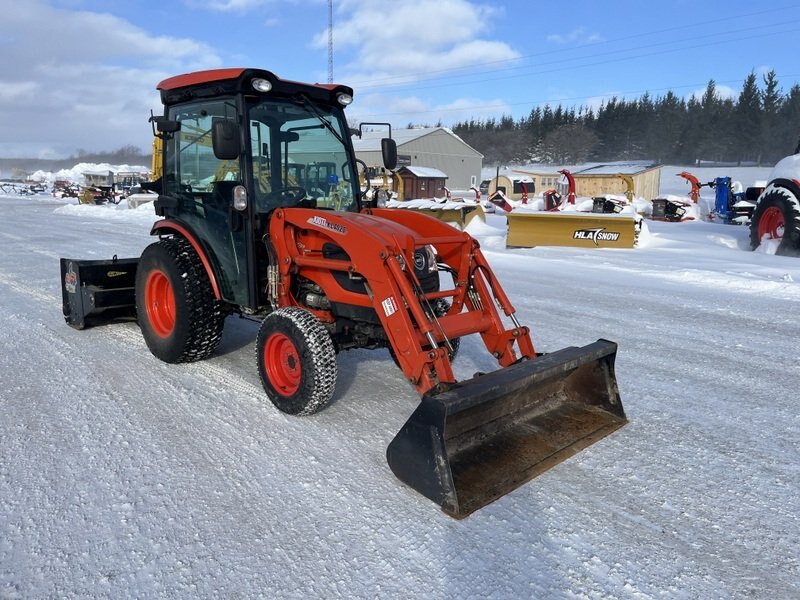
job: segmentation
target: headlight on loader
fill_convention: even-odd
[[[417,249],[414,254],[414,267],[417,272],[429,273],[437,270],[437,258],[435,248],[431,245],[427,245]]]

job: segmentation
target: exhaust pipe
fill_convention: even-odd
[[[438,504],[450,516],[462,518],[497,499],[623,426],[627,421],[621,402],[614,372],[617,344],[605,339],[580,348],[571,347],[461,382],[437,395],[425,394],[419,406],[386,449],[389,467],[399,479]]]

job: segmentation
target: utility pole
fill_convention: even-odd
[[[333,0],[328,0],[328,83],[333,84]]]

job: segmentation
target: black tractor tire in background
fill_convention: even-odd
[[[177,237],[161,240],[148,246],[143,252],[138,265],[135,288],[137,317],[147,346],[156,357],[168,363],[192,362],[206,358],[215,350],[221,338],[224,324],[224,316],[221,304],[215,297],[208,275],[197,252],[187,240]]]
[[[257,357],[259,373],[263,387],[272,403],[284,413],[300,416],[310,415],[324,408],[333,396],[337,377],[336,353],[332,339],[324,325],[311,313],[299,307],[285,307],[270,313],[262,323],[257,336]]]
[[[764,234],[774,239],[782,239],[775,254],[787,256],[800,256],[800,210],[797,203],[792,201],[792,195],[788,190],[772,189],[765,194],[758,202],[751,218],[750,233],[750,239],[751,249],[755,250],[760,245]],[[782,237],[777,229],[780,224],[782,228]]]

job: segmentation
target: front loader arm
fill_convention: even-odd
[[[435,388],[441,383],[455,383],[446,350],[435,341],[430,318],[421,306],[418,292],[419,284],[408,265],[413,261],[414,241],[413,232],[409,231],[403,236],[401,230],[372,217],[329,211],[321,212],[309,209],[276,210],[270,221],[270,238],[275,248],[280,272],[280,306],[302,305],[291,293],[293,278],[303,276],[321,284],[330,302],[370,307],[375,311],[406,378],[422,393]],[[344,271],[364,279],[367,295],[356,294],[343,289],[330,277],[330,271]],[[343,249],[350,260],[326,259],[322,250],[325,244],[334,244]],[[313,311],[323,321],[332,322],[334,316]]]

